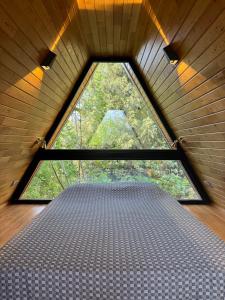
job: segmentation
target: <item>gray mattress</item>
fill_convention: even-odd
[[[163,300],[184,299],[193,300],[209,300],[225,299],[225,243],[219,239],[210,231],[182,208],[174,199],[154,185],[148,184],[88,184],[78,185],[68,188],[57,198],[29,225],[5,246],[0,251],[0,300],[11,299],[15,300],[38,299],[77,299],[81,300],[102,299],[117,299],[142,300],[146,299]]]

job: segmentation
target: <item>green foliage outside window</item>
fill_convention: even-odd
[[[155,121],[151,113],[149,105],[143,98],[121,64],[99,64],[94,74],[77,104],[74,110],[62,129],[54,144],[54,149],[168,149],[169,145]],[[47,161],[42,163],[38,171],[33,178],[23,197],[29,199],[51,199],[58,195],[63,189],[77,182],[99,182],[103,183],[120,181],[147,182],[157,183],[162,188],[178,199],[197,199],[198,197],[186,176],[180,164],[175,161],[55,161],[53,162]]]

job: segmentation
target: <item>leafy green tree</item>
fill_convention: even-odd
[[[155,121],[151,113],[150,106],[141,95],[133,82],[128,75],[122,64],[102,64],[98,65],[92,77],[79,100],[75,108],[62,129],[54,144],[54,149],[165,149],[169,148],[168,143],[162,133],[159,126]],[[195,192],[183,171],[182,167],[175,161],[56,161],[52,162],[46,161],[41,166],[39,170],[33,178],[31,183],[23,197],[26,198],[53,198],[61,191],[68,186],[77,182],[105,182],[124,181],[147,182],[156,183],[168,192],[177,198],[184,198],[188,199],[197,198]]]

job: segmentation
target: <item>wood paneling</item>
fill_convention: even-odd
[[[7,200],[15,188],[14,183],[21,178],[37,148],[35,142],[36,138],[45,136],[90,56],[124,56],[133,58],[143,75],[151,91],[176,135],[184,137],[185,142],[183,146],[195,169],[213,200],[218,204],[225,207],[224,191],[225,175],[225,52],[225,0],[159,0],[101,0],[97,1],[79,0],[38,0],[10,1],[2,0],[0,4],[0,167],[0,202]],[[39,65],[48,48],[58,54],[51,71],[43,72]],[[176,67],[169,64],[162,49],[170,42],[180,57],[179,63]]]
[[[47,1],[35,0],[33,1],[1,1],[0,6],[0,129],[0,166],[0,202],[7,200],[15,188],[16,183],[21,177],[31,160],[32,156],[37,149],[35,142],[38,137],[44,137],[57,115],[89,57],[87,48],[80,33],[76,16],[77,12],[72,1],[58,1]],[[48,48],[54,51],[57,55],[55,63],[49,72],[44,72],[39,66]]]
[[[0,238],[0,248],[4,245],[11,239],[19,232],[23,229],[23,227],[30,223],[34,217],[40,213],[45,207],[44,205],[18,205],[0,205],[0,221],[1,225]],[[203,223],[209,227],[212,231],[225,241],[225,211],[221,208],[216,207],[212,206],[200,205],[186,205],[188,206],[182,205],[186,209],[198,219]]]
[[[183,137],[185,142],[183,146],[194,167],[214,202],[225,207],[224,185],[225,181],[225,75],[225,1],[202,1],[171,1],[174,8],[165,19],[165,1],[160,1],[159,7],[157,11],[157,20],[152,17],[146,27],[150,29],[144,42],[147,46],[134,54],[137,63],[147,81],[148,85],[177,137]],[[172,44],[180,59],[179,64],[175,66],[169,65],[162,50],[168,44]],[[148,1],[154,12],[154,1]],[[153,23],[156,28],[150,30]]]

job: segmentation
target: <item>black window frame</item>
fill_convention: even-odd
[[[176,160],[180,161],[191,182],[202,199],[182,200],[177,200],[182,204],[207,204],[211,201],[205,189],[189,161],[188,157],[179,142],[176,143],[176,148],[172,149],[158,149],[152,150],[148,149],[140,150],[136,149],[128,150],[100,150],[72,149],[68,150],[64,149],[48,149],[48,145],[51,141],[54,135],[78,90],[85,79],[86,75],[92,66],[94,64],[103,62],[106,63],[108,62],[130,64],[129,65],[143,90],[150,102],[155,112],[171,140],[172,141],[179,141],[178,137],[176,136],[151,93],[149,88],[144,79],[135,62],[131,58],[117,57],[92,57],[86,64],[68,97],[50,128],[45,137],[46,148],[39,148],[35,154],[31,162],[17,186],[11,198],[11,202],[17,204],[47,204],[52,200],[44,200],[40,199],[26,200],[20,199],[20,197],[26,188],[41,161],[50,160]]]

